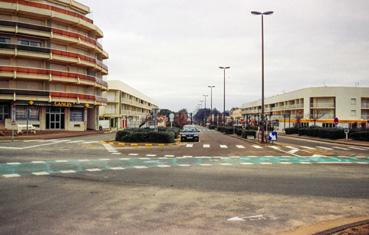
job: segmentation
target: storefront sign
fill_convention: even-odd
[[[57,107],[72,107],[73,104],[72,103],[64,102],[54,102],[54,104],[53,105]]]

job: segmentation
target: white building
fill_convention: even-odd
[[[334,120],[336,117],[339,121],[338,126],[343,127],[362,127],[369,128],[369,87],[313,87],[302,89],[271,97],[265,99],[265,115],[268,121],[277,128],[282,129],[289,127],[293,127],[296,122],[301,126],[311,126],[313,125],[325,127],[331,127],[335,125]],[[256,123],[260,120],[261,106],[261,100],[242,105],[242,113],[246,123]]]
[[[150,98],[139,91],[122,82],[118,80],[112,80],[108,82],[108,91],[103,92],[103,97],[107,99],[107,106],[101,106],[99,111],[101,120],[110,120],[110,128],[128,128],[139,127],[150,115],[153,109],[157,107],[156,102]]]

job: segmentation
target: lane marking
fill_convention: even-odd
[[[37,164],[44,164],[46,162],[44,161],[33,161],[30,163]]]
[[[108,169],[113,170],[123,170],[126,168],[120,167],[111,167]]]
[[[138,156],[140,154],[136,153],[131,153],[127,155],[131,156]]]
[[[168,157],[172,158],[176,156],[174,155],[166,155],[163,157]]]
[[[81,159],[77,161],[81,162],[89,162],[91,160],[87,159]]]
[[[11,178],[20,177],[20,175],[18,174],[6,174],[2,175],[3,177],[7,178]]]
[[[182,157],[184,158],[192,158],[193,156],[186,155],[184,156]]]
[[[47,172],[32,172],[33,175],[38,176],[45,176],[50,174]]]
[[[245,162],[243,162],[239,164],[243,165],[254,165],[254,163]]]
[[[168,165],[159,165],[156,167],[163,168],[168,168],[172,166]]]
[[[110,161],[112,159],[106,158],[103,158],[99,159],[99,161]]]
[[[234,164],[228,163],[222,163],[219,165],[226,166],[232,166]]]
[[[192,165],[188,164],[178,164],[178,166],[183,167],[190,167]]]
[[[237,148],[241,149],[245,149],[246,148],[242,145],[236,145]]]
[[[22,163],[18,162],[9,162],[5,164],[9,165],[19,165]]]
[[[146,154],[147,157],[156,157],[158,155],[154,154]]]
[[[280,162],[280,164],[287,165],[291,165],[293,163],[289,162]]]
[[[118,151],[112,146],[112,145],[104,143],[103,145],[107,151],[111,153],[116,152]]]
[[[76,141],[71,141],[67,142],[68,144],[79,143],[83,142],[83,140],[74,140]]]
[[[212,166],[212,164],[198,164],[201,166]]]
[[[87,141],[83,142],[83,144],[90,144],[99,143],[99,141]]]
[[[227,149],[229,147],[226,145],[220,145],[220,148]]]
[[[65,174],[69,174],[76,173],[76,171],[74,170],[61,170],[60,173]]]
[[[258,149],[262,149],[262,147],[258,145],[251,145],[255,148]]]
[[[309,165],[313,163],[309,162],[299,162],[299,164],[304,164]]]
[[[362,147],[350,146],[349,146],[349,148],[357,150],[367,150],[363,148]]]
[[[193,144],[186,144],[187,149],[188,148],[192,148],[193,146]]]
[[[346,151],[350,150],[350,149],[342,147],[334,146],[333,147],[333,148]]]
[[[369,162],[357,162],[357,164],[366,164],[364,165],[369,164]]]
[[[68,160],[55,160],[56,163],[64,163],[68,162]]]
[[[203,148],[210,148],[210,144],[205,144],[204,143]]]
[[[315,148],[307,146],[301,146],[299,147],[311,150],[315,150]]]
[[[144,160],[150,160],[150,158],[142,157],[141,157],[137,159]]]
[[[132,158],[120,158],[120,160],[127,161],[128,161]]]
[[[318,148],[325,150],[330,150],[328,151],[334,150],[332,148],[321,146],[315,146]]]
[[[272,163],[268,162],[262,162],[259,164],[264,165],[272,165]]]
[[[97,168],[89,168],[91,169],[86,169],[86,171],[91,172],[98,172],[103,171],[101,169]]]
[[[134,168],[139,169],[145,169],[149,167],[144,166],[134,166]]]

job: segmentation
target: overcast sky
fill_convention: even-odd
[[[213,107],[223,110],[223,72],[217,67],[224,65],[231,67],[226,76],[226,109],[239,106],[243,103],[259,99],[261,92],[261,18],[250,14],[251,10],[273,10],[275,14],[265,17],[265,95],[270,96],[297,89],[312,86],[336,85],[353,86],[369,86],[369,0],[363,0],[197,0],[80,0],[91,8],[91,17],[104,32],[103,46],[110,56],[106,63],[109,67],[109,79],[120,79],[156,100],[161,108],[194,110],[204,94],[210,95],[209,85],[216,85],[213,94]]]

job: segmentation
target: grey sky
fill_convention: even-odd
[[[232,67],[227,73],[226,92],[228,109],[259,98],[260,94],[261,60],[260,25],[260,17],[249,14],[251,10],[273,10],[276,14],[265,17],[265,62],[266,96],[272,95],[309,86],[334,85],[344,85],[353,86],[358,82],[363,86],[369,86],[369,16],[367,12],[369,5],[369,0],[239,0],[98,0],[80,0],[91,8],[92,12],[91,16],[104,32],[105,36],[102,42],[111,57],[107,62],[110,73],[107,79],[120,79],[158,101],[161,108],[169,108],[175,110],[182,108],[194,109],[204,94],[211,94],[208,85],[215,85],[213,106],[222,110],[223,73],[217,66],[228,65]]]

